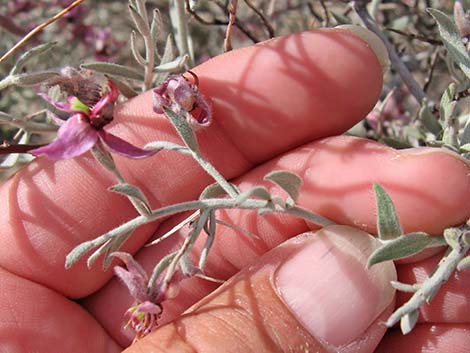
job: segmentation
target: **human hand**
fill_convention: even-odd
[[[378,98],[382,83],[382,68],[374,54],[363,41],[345,30],[326,30],[292,35],[225,55],[196,68],[202,93],[211,101],[214,114],[212,126],[197,133],[203,154],[227,177],[243,188],[262,183],[262,176],[274,169],[288,169],[300,175],[304,181],[298,203],[337,222],[375,232],[375,207],[371,188],[373,181],[382,184],[392,196],[405,231],[419,230],[438,235],[446,227],[464,222],[470,215],[467,197],[470,186],[469,164],[442,150],[417,149],[398,152],[374,142],[350,137],[327,137],[342,133],[366,115]],[[285,216],[270,215],[263,217],[243,211],[220,212],[219,218],[259,235],[261,240],[251,239],[228,228],[221,228],[205,269],[209,276],[230,280],[214,293],[217,285],[194,277],[183,282],[179,296],[165,303],[162,324],[169,322],[130,348],[129,352],[157,351],[166,352],[202,351],[229,352],[316,351],[373,352],[385,330],[382,323],[394,308],[394,292],[388,283],[396,277],[391,263],[365,269],[365,262],[376,244],[368,235],[344,226],[329,228],[314,236],[292,237],[310,230],[304,221]],[[129,332],[122,330],[122,315],[133,302],[123,285],[99,268],[87,269],[83,261],[66,272],[63,261],[71,248],[131,218],[135,214],[125,198],[105,191],[114,181],[90,156],[54,163],[40,157],[3,185],[0,191],[2,224],[0,256],[0,347],[9,352],[118,352],[130,342]],[[454,277],[424,313],[422,322],[408,337],[392,331],[380,342],[379,352],[419,352],[425,347],[432,352],[462,352],[469,339],[465,334],[470,310],[465,294],[469,287],[466,272]],[[153,207],[195,198],[211,180],[191,159],[165,152],[143,161],[115,158],[127,180],[145,190]],[[138,145],[157,140],[178,140],[166,118],[153,114],[150,94],[145,94],[116,109],[114,132]],[[158,226],[154,224],[140,228],[124,247],[149,268],[180,243],[178,235],[156,247],[142,248]],[[398,266],[398,276],[403,283],[431,272],[436,256],[418,263]],[[160,235],[181,219],[171,218],[158,225]],[[189,313],[180,314],[199,300]]]

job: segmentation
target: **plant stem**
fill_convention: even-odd
[[[353,9],[360,18],[366,27],[377,35],[383,42],[388,52],[392,66],[400,76],[402,80],[420,105],[422,105],[425,100],[429,105],[434,106],[434,104],[416,81],[406,66],[401,60],[394,47],[378,27],[375,21],[370,16],[364,3],[360,1],[352,1],[351,5]]]
[[[417,289],[410,299],[390,316],[386,323],[387,327],[391,327],[397,323],[402,317],[418,310],[420,306],[431,301],[439,289],[450,277],[456,269],[459,262],[463,259],[470,248],[470,245],[465,243],[464,239],[470,235],[470,231],[462,231],[457,240],[456,244],[448,254],[443,257],[432,275],[416,287]],[[403,332],[403,334],[407,334],[409,332]]]
[[[190,68],[194,67],[194,58],[190,50],[189,45],[189,37],[188,24],[185,7],[185,0],[174,0],[176,11],[176,25],[178,33],[179,41],[180,45],[181,55],[188,55],[188,65]]]

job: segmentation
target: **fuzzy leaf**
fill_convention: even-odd
[[[104,62],[92,62],[90,63],[82,64],[81,67],[82,68],[98,72],[105,74],[114,75],[121,77],[142,81],[144,79],[143,74],[133,68],[117,64]]]
[[[161,17],[160,11],[158,9],[154,9],[153,11],[153,15],[150,28],[150,35],[154,43],[156,43],[158,39],[158,34],[161,30],[163,27],[163,21]]]
[[[142,36],[146,37],[150,36],[150,29],[148,24],[137,11],[133,6],[130,5],[128,6],[131,17],[138,30],[142,35]]]
[[[206,230],[207,236],[206,242],[205,243],[202,249],[198,265],[199,269],[203,269],[207,260],[207,257],[213,244],[215,239],[215,235],[216,225],[217,224],[214,211],[210,211],[209,216],[209,225]]]
[[[163,55],[162,57],[159,65],[163,65],[174,60],[175,56],[175,49],[173,44],[173,40],[171,35],[168,35],[165,46]],[[162,83],[168,76],[170,74],[167,72],[163,72],[156,75],[155,82],[158,84]]]
[[[129,84],[124,81],[113,76],[111,76],[112,81],[115,83],[119,90],[122,95],[129,99],[134,97],[138,95],[138,94]]]
[[[94,156],[100,164],[104,166],[109,171],[113,172],[117,170],[113,158],[110,153],[106,150],[100,141],[99,141],[92,147],[92,152]]]
[[[186,145],[194,152],[199,153],[199,148],[196,137],[192,129],[186,119],[177,114],[170,109],[163,107],[165,114],[169,119],[172,124]]]
[[[470,267],[470,256],[466,256],[461,260],[460,261],[457,266],[457,270],[461,271],[468,270]]]
[[[380,239],[384,240],[388,240],[396,238],[403,234],[394,205],[390,197],[384,189],[378,183],[374,183],[373,188],[375,193],[377,212],[377,223],[378,235]]]
[[[167,255],[159,261],[153,270],[150,278],[148,284],[148,290],[150,293],[154,293],[156,289],[155,286],[156,281],[160,275],[170,264],[177,254],[179,252],[175,251]]]
[[[132,31],[130,37],[130,43],[131,51],[135,60],[140,64],[138,65],[144,66],[146,65],[146,61],[142,56],[139,51],[137,44],[136,32],[134,31]]]
[[[20,72],[21,70],[25,65],[28,61],[44,53],[51,49],[51,48],[57,44],[57,42],[50,42],[48,43],[42,44],[34,47],[25,52],[18,60],[11,70],[9,75],[14,75]]]
[[[401,318],[400,323],[400,327],[403,334],[405,335],[412,331],[416,324],[419,316],[419,310],[415,310],[411,312],[406,314]]]
[[[200,200],[205,199],[215,198],[223,196],[227,194],[225,190],[218,183],[214,183],[209,185],[208,185],[201,193],[199,197]]]
[[[109,188],[110,191],[125,195],[132,199],[137,205],[142,207],[145,215],[151,214],[151,209],[147,199],[143,193],[138,187],[125,183],[121,183],[116,185]],[[138,209],[139,213],[142,210]]]
[[[415,254],[426,248],[432,241],[432,237],[422,232],[418,232],[414,233],[410,233],[388,241],[381,247],[375,250],[369,257],[367,265],[369,267],[382,262],[390,260],[394,260]]]
[[[59,75],[56,71],[43,71],[41,72],[36,72],[24,74],[19,74],[11,76],[12,84],[19,85],[17,86],[23,87],[32,86],[43,82]]]
[[[260,199],[269,201],[272,198],[271,195],[265,187],[261,186],[255,186],[239,194],[236,199],[238,204],[242,203],[251,197],[255,197]]]
[[[189,58],[189,56],[187,55],[183,55],[185,56],[179,57],[169,62],[161,64],[155,67],[153,71],[156,73],[171,72],[178,71],[182,69],[186,64]]]
[[[284,190],[289,196],[291,198],[292,204],[295,202],[299,194],[299,190],[302,183],[302,179],[296,174],[289,171],[283,170],[273,171],[265,175],[264,179],[272,182],[276,184]]]
[[[443,12],[436,9],[428,9],[427,11],[431,14],[438,24],[440,35],[449,53],[452,58],[458,65],[468,78],[470,78],[470,58],[461,39],[460,35],[456,26],[453,20]]]
[[[65,266],[66,269],[68,269],[74,264],[84,255],[90,250],[94,247],[99,245],[101,244],[98,244],[93,241],[88,241],[81,244],[80,244],[73,249],[69,253],[66,257]]]
[[[456,87],[455,83],[451,83],[446,89],[442,95],[441,97],[440,104],[440,118],[443,122],[444,121],[449,117],[450,117],[454,109],[455,104],[454,99]]]
[[[431,112],[427,106],[426,104],[423,104],[419,112],[419,117],[425,128],[430,132],[436,136],[440,136],[440,135],[442,131],[442,127],[438,120]]]

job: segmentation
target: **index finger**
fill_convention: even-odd
[[[196,68],[202,94],[208,99],[213,111],[213,125],[197,133],[202,152],[228,180],[240,175],[256,165],[282,152],[311,140],[343,132],[362,118],[373,106],[380,93],[382,82],[382,69],[377,57],[367,43],[349,31],[338,29],[329,29],[293,34],[220,56]],[[64,268],[65,255],[77,244],[96,237],[134,216],[135,212],[126,199],[106,190],[115,181],[88,155],[79,158],[53,163],[40,157],[4,184],[0,190],[0,242],[0,266],[16,274],[54,289],[68,296],[82,297],[100,288],[111,277],[111,272],[102,272],[99,266],[89,271],[82,261],[67,272]],[[184,156],[164,152],[146,160],[137,161],[116,157],[119,168],[129,182],[142,188],[149,197],[152,208],[194,198],[211,180],[193,161]],[[155,140],[179,141],[167,119],[152,112],[151,93],[147,92],[116,109],[115,124],[110,129],[113,133],[140,146]],[[138,230],[125,246],[126,251],[134,252],[152,235],[155,225],[148,225]]]

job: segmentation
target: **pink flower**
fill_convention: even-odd
[[[135,305],[131,306],[126,313],[129,318],[128,325],[135,331],[136,335],[135,340],[142,338],[153,330],[158,324],[158,319],[162,312],[162,306],[156,302],[158,295],[156,290],[149,287],[148,283],[149,279],[144,269],[135,261],[131,255],[123,252],[115,252],[111,255],[123,261],[127,268],[127,270],[121,267],[116,266],[114,269],[115,273],[122,281],[125,284],[135,301]]]
[[[176,76],[172,76],[165,81],[153,90],[153,109],[156,114],[164,114],[163,108],[168,108],[180,115],[184,116],[189,123],[194,126],[208,126],[211,122],[211,114],[209,106],[199,92],[198,87],[198,78],[193,72],[188,71],[195,79],[195,84],[191,83],[182,75]]]
[[[157,150],[146,150],[139,148],[108,132],[103,128],[114,119],[112,116],[114,105],[119,95],[119,92],[115,84],[108,79],[109,91],[101,97],[93,107],[89,107],[74,96],[69,97],[66,103],[53,103],[59,109],[64,110],[72,113],[72,116],[65,121],[61,126],[58,131],[57,137],[49,144],[29,151],[36,156],[45,155],[49,158],[55,160],[67,159],[76,157],[88,151],[100,140],[113,152],[132,158],[145,158],[157,152]]]

